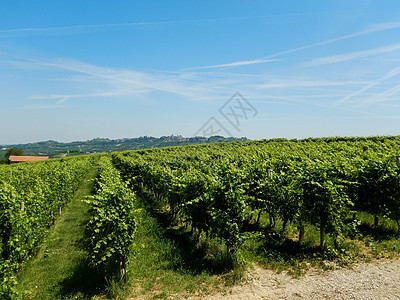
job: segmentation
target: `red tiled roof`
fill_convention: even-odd
[[[40,161],[49,159],[49,157],[47,156],[10,156],[9,158],[10,162],[27,162]]]

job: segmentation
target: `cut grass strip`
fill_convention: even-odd
[[[89,267],[87,261],[88,253],[84,246],[85,234],[85,226],[89,218],[89,206],[81,200],[92,192],[93,182],[98,170],[94,167],[82,183],[76,192],[72,201],[67,205],[59,218],[51,229],[43,244],[34,258],[30,260],[18,277],[19,283],[18,289],[26,294],[25,298],[30,299],[86,299],[91,298],[96,295],[100,295],[104,294],[105,281],[97,274],[95,270]]]

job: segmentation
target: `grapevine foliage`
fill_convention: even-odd
[[[89,196],[85,201],[91,205],[91,211],[92,217],[87,226],[90,243],[90,261],[95,266],[102,267],[107,271],[113,271],[116,267],[120,269],[122,277],[125,273],[125,266],[129,255],[134,248],[132,241],[137,228],[138,216],[138,211],[135,207],[135,196],[122,181],[118,172],[112,165],[109,158],[106,156],[101,158],[99,165],[100,169],[96,184],[96,191],[94,196]]]

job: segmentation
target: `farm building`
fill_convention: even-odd
[[[30,162],[36,161],[40,161],[49,159],[49,157],[47,156],[10,156],[9,159],[10,163]]]

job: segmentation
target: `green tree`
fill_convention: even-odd
[[[4,155],[4,156],[8,162],[10,156],[23,156],[24,154],[23,149],[12,147],[13,148],[9,148]]]

